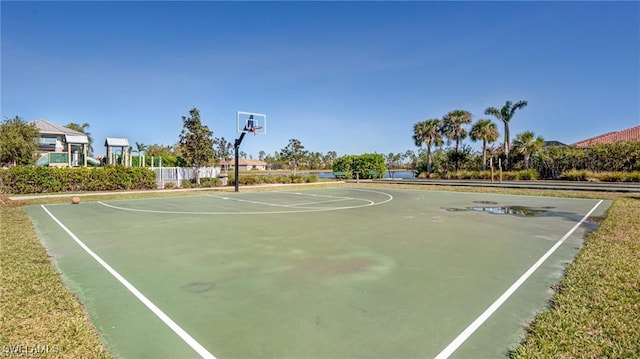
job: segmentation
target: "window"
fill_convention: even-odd
[[[43,136],[39,138],[39,147],[42,149],[55,149],[57,141],[57,137],[49,137]]]

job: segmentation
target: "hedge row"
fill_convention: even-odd
[[[562,180],[585,181],[620,182],[640,182],[640,171],[626,172],[595,172],[584,170],[571,170],[562,173],[558,178]]]
[[[536,155],[532,157],[533,163],[532,167],[536,169],[545,179],[558,179],[564,173],[571,170],[584,170],[594,172],[625,172],[640,171],[640,142],[635,141],[596,145],[589,148],[561,147],[549,147],[545,148]]]
[[[220,178],[200,178],[200,184],[196,184],[194,180],[182,180],[181,185],[180,183],[181,188],[203,188],[218,187],[222,186],[222,182]],[[165,183],[165,189],[170,189],[175,188],[174,183],[170,182]]]
[[[273,184],[280,184],[303,183],[313,183],[318,181],[318,177],[315,175],[304,176],[296,175],[266,176],[260,175],[241,175],[239,179],[239,185]],[[235,185],[235,180],[233,176],[229,176],[229,185]]]
[[[15,167],[0,170],[0,192],[16,194],[90,191],[124,190],[143,189],[156,189],[155,172],[145,168],[113,166],[97,168],[83,168],[27,167]]]
[[[318,182],[318,177],[314,175],[309,176],[289,175],[272,176],[258,175],[241,175],[239,185],[277,184],[306,183]],[[201,178],[199,185],[194,182],[194,180],[183,180],[181,183],[181,188],[201,188],[218,187],[222,186],[222,182],[220,178]],[[227,183],[228,186],[235,186],[234,176],[230,176]],[[173,183],[166,183],[165,188],[169,189],[175,187]]]
[[[596,172],[585,170],[571,170],[563,172],[558,178],[559,180],[579,181],[608,182],[640,182],[640,171],[628,172]],[[418,178],[443,179],[454,179],[491,180],[491,171],[459,171],[444,174],[434,173],[428,175],[424,172],[419,174]],[[536,180],[541,179],[540,173],[533,169],[517,171],[504,171],[502,174],[502,180]],[[496,171],[494,174],[494,180],[500,180],[500,174]]]
[[[452,179],[491,180],[491,171],[459,171],[455,172],[449,172],[444,174],[432,173],[429,175],[425,172],[419,174],[417,178],[444,179]],[[517,171],[506,171],[502,172],[502,180],[536,180],[540,178],[538,172],[532,169]],[[500,180],[500,174],[498,171],[494,171],[494,180]]]

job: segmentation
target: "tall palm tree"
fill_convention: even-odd
[[[505,105],[499,110],[494,107],[488,107],[485,111],[485,115],[490,115],[495,117],[500,120],[504,123],[504,152],[508,161],[510,146],[510,137],[509,124],[513,117],[516,110],[526,107],[529,102],[522,100],[514,104],[510,101],[506,101]]]
[[[543,137],[539,136],[536,137],[535,133],[531,131],[527,131],[517,134],[514,140],[514,150],[518,153],[524,155],[525,168],[529,169],[529,163],[530,157],[536,154],[544,145],[544,141]]]
[[[467,137],[468,131],[462,126],[472,122],[472,115],[469,111],[461,110],[453,110],[446,114],[443,118],[442,130],[444,135],[449,141],[454,140],[456,141],[456,152],[460,152],[459,151],[460,142]]]
[[[442,122],[438,119],[428,119],[414,124],[414,133],[412,137],[416,146],[421,147],[423,143],[426,144],[427,154],[427,172],[431,173],[432,158],[431,157],[431,146],[441,146],[443,142],[441,132],[441,128]]]
[[[499,135],[496,124],[489,119],[479,119],[472,127],[470,133],[470,139],[475,142],[476,141],[482,140],[482,171],[486,170],[486,151],[487,143],[493,143],[498,139]]]
[[[87,122],[80,124],[71,122],[64,126],[65,127],[72,130],[82,133],[86,135],[88,140],[88,144],[87,148],[88,150],[88,154],[91,156],[93,152],[93,146],[92,148],[93,139],[90,132],[86,131],[90,126]]]

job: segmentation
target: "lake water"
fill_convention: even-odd
[[[387,171],[385,174],[385,178],[398,179],[413,179],[414,177],[414,172],[408,171],[395,171],[391,172]],[[315,174],[320,178],[334,178],[334,176],[332,172],[321,172]]]

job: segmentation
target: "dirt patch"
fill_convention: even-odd
[[[207,292],[213,290],[216,286],[214,282],[199,281],[195,281],[182,286],[182,289],[192,293],[202,293]]]
[[[0,205],[6,206],[9,207],[17,207],[25,205],[25,201],[14,201],[9,198],[6,194],[0,194]]]

